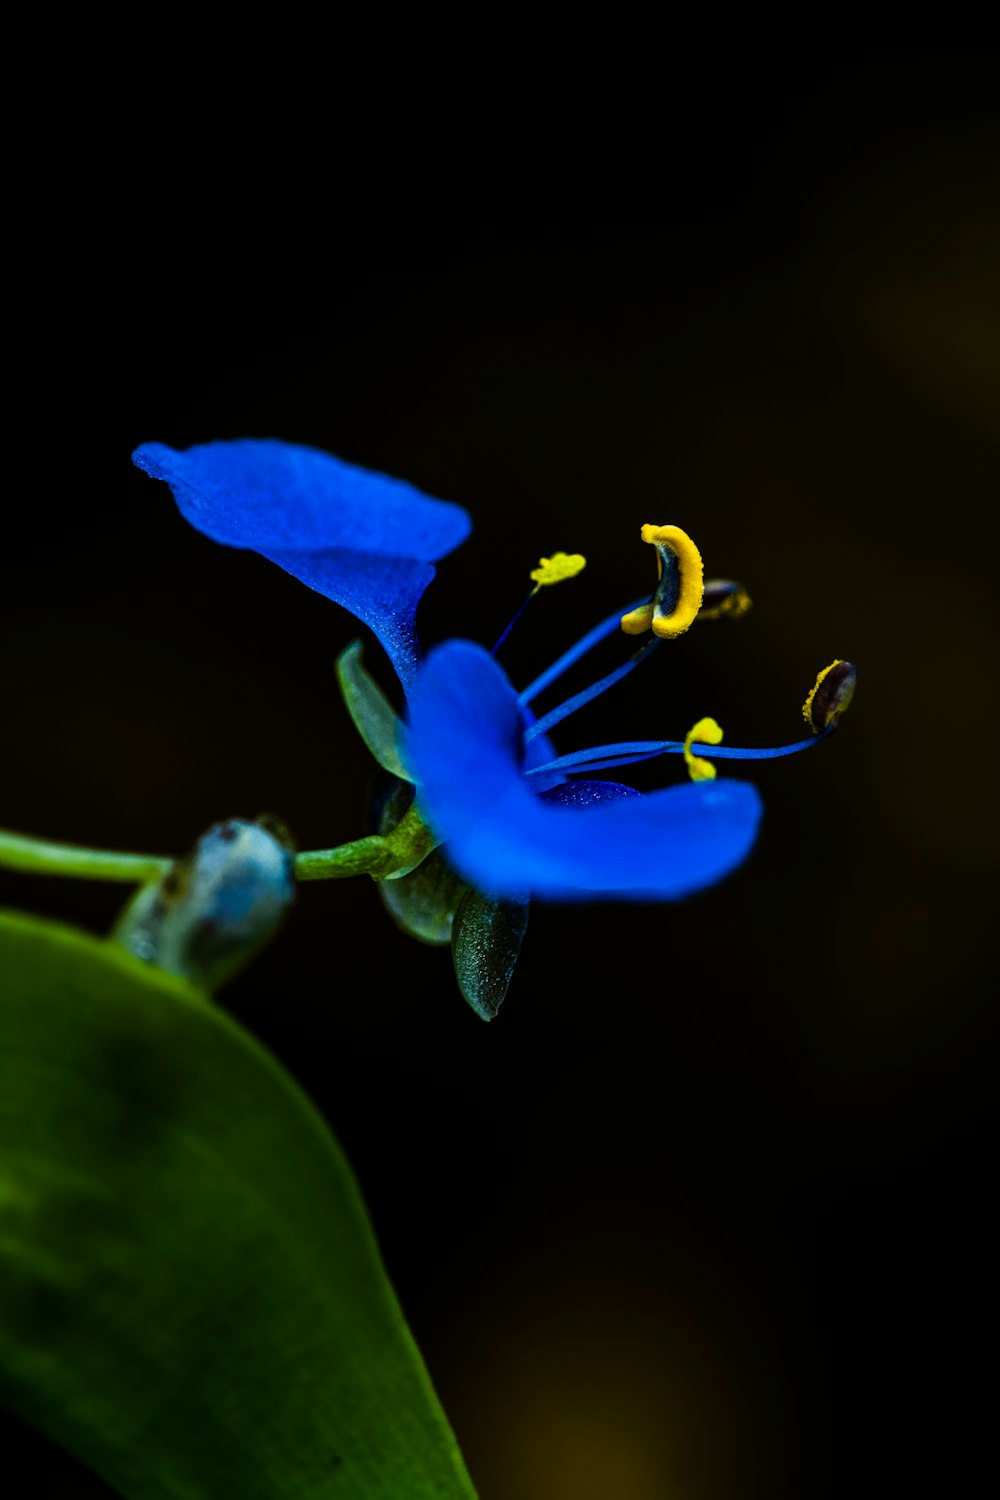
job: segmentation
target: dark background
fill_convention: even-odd
[[[287,1065],[322,1109],[353,1161],[393,1280],[484,1500],[700,1500],[960,1492],[993,1460],[996,1236],[995,796],[996,497],[1000,472],[1000,35],[901,17],[675,34],[666,53],[621,58],[511,72],[483,97],[473,75],[452,100],[418,72],[400,95],[369,58],[357,78],[342,58],[327,109],[285,112],[255,77],[236,107],[215,109],[202,72],[139,73],[112,103],[96,91],[63,105],[52,134],[11,146],[6,179],[2,825],[86,844],[178,853],[216,818],[277,810],[307,848],[360,835],[370,767],[336,694],[332,662],[359,626],[259,557],[215,547],[181,522],[167,492],[130,466],[136,444],[268,435],[314,445],[466,505],[474,536],[441,567],[419,617],[425,641],[460,633],[491,642],[524,595],[529,567],[557,547],[588,555],[583,577],[534,602],[505,656],[520,681],[650,580],[640,523],[672,520],[693,532],[711,573],[741,578],[755,599],[744,622],[696,629],[558,735],[563,749],[611,738],[678,734],[710,712],[733,743],[773,744],[799,736],[799,706],[818,669],[836,655],[858,662],[861,686],[841,734],[815,754],[759,768],[767,817],[751,861],[725,885],[679,906],[536,907],[507,1003],[488,1027],[458,997],[448,957],[397,932],[368,880],[306,886],[283,935],[221,998]],[[106,931],[122,889],[4,875],[0,899]],[[35,1435],[10,1425],[3,1438],[27,1497],[104,1493]],[[390,689],[390,668],[373,643],[366,658]],[[640,786],[678,773],[673,764],[636,773]]]

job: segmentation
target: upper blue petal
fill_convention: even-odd
[[[460,506],[430,498],[403,481],[354,466],[318,450],[275,440],[248,439],[207,443],[180,452],[158,443],[143,444],[133,455],[134,462],[152,476],[168,482],[183,516],[197,529],[219,543],[256,551],[362,619],[379,638],[405,683],[420,659],[414,626],[417,604],[434,574],[432,563],[459,545],[471,531],[471,519]]]
[[[432,652],[418,674],[410,696],[409,752],[423,814],[446,844],[449,861],[475,886],[498,897],[532,895],[560,899],[674,900],[711,885],[738,866],[753,846],[761,813],[760,799],[752,784],[731,780],[689,782],[644,796],[623,796],[581,807],[558,805],[537,795],[522,773],[524,723],[515,692],[500,667],[484,649],[467,641],[449,641]]]

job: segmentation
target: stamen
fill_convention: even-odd
[[[831,724],[827,728],[799,741],[776,747],[763,748],[722,746],[714,747],[708,744],[683,741],[635,741],[597,746],[563,755],[525,772],[528,777],[548,776],[554,773],[571,774],[617,768],[667,754],[684,754],[686,750],[710,754],[712,759],[763,760],[780,758],[814,748],[831,734],[835,726]]]
[[[723,618],[740,618],[752,607],[751,598],[743,586],[733,580],[712,579],[704,581],[704,591],[702,607],[698,615],[698,622]]]
[[[651,628],[656,606],[652,600],[643,603],[637,608],[622,616],[620,620],[620,628],[625,634],[639,635]]]
[[[568,716],[591,701],[626,676],[640,664],[660,642],[660,637],[653,636],[623,664],[600,680],[559,705],[534,723],[525,733],[526,742],[547,731]]]
[[[519,696],[519,702],[523,705],[528,704],[561,676],[586,654],[604,639],[619,630],[622,613],[621,608],[607,617],[579,640],[533,681]],[[634,610],[649,596],[645,595],[641,599],[633,602],[627,609]]]
[[[567,554],[563,552],[557,552],[550,558],[541,557],[538,568],[532,570],[529,576],[534,581],[536,586],[532,593],[537,593],[541,587],[551,585],[576,576],[586,567],[586,558],[579,554]]]
[[[662,639],[673,639],[686,631],[697,616],[702,605],[704,589],[702,558],[694,542],[681,528],[672,525],[658,526],[647,523],[641,529],[642,540],[656,547],[659,581],[651,601],[625,614],[621,620],[621,628],[627,634],[640,634],[651,628],[655,636]]]
[[[694,740],[703,741],[712,746],[718,746],[723,738],[723,731],[713,718],[707,717],[701,719],[694,725],[685,738],[683,752],[689,775],[692,781],[713,780],[716,776],[716,768],[710,761],[693,753],[691,747]]]
[[[852,663],[836,659],[820,672],[803,705],[803,716],[809,728],[816,734],[834,728],[850,703],[856,684],[856,668]]]
[[[542,557],[539,562],[539,566],[532,570],[529,575],[535,586],[513,616],[493,646],[491,654],[495,655],[507,638],[514,626],[520,619],[532,598],[544,587],[569,579],[578,575],[586,565],[586,558],[580,554],[567,554],[563,552],[557,552],[550,558]]]

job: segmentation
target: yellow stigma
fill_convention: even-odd
[[[811,732],[818,733],[836,724],[852,699],[856,681],[856,670],[853,664],[840,659],[836,659],[821,670],[803,705],[802,714]]]
[[[686,735],[684,743],[684,757],[691,781],[710,780],[716,778],[716,767],[708,760],[692,753],[691,746],[694,741],[711,745],[721,744],[724,732],[713,718],[707,717],[698,721]]]
[[[703,565],[700,553],[691,538],[680,528],[672,525],[658,526],[647,523],[641,529],[642,540],[656,547],[659,582],[652,601],[622,617],[621,628],[626,634],[640,634],[651,627],[655,635],[663,639],[673,639],[687,630],[697,616],[702,604],[704,590]]]
[[[535,593],[542,587],[560,582],[578,575],[586,565],[586,558],[579,554],[567,554],[563,552],[557,552],[550,558],[542,557],[539,562],[539,566],[530,572],[530,578],[535,584]]]

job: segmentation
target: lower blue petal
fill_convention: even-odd
[[[761,813],[760,799],[752,784],[730,780],[689,782],[644,796],[620,796],[581,808],[558,805],[537,795],[523,775],[523,720],[516,693],[496,661],[480,647],[465,641],[450,641],[436,649],[420,669],[410,696],[409,751],[423,814],[446,844],[448,860],[475,886],[495,896],[537,896],[563,900],[624,899],[644,901],[678,899],[717,882],[741,863],[753,846]]]
[[[582,779],[569,781],[543,792],[543,799],[549,803],[582,809],[604,802],[643,795],[635,789],[622,783]],[[533,784],[537,784],[537,778],[533,778]]]

